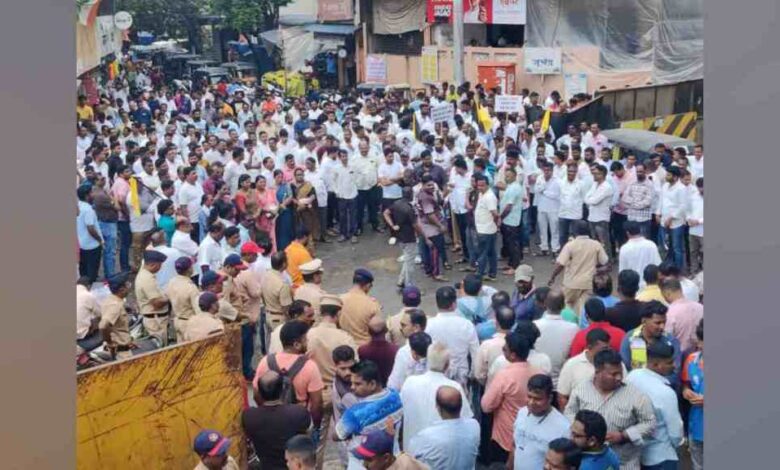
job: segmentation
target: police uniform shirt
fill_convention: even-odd
[[[124,300],[110,293],[103,301],[101,305],[102,315],[99,328],[103,329],[107,326],[111,325],[111,340],[118,345],[129,345],[132,341],[130,334],[128,318],[125,308]]]
[[[280,273],[275,270],[268,270],[263,277],[262,290],[262,298],[268,312],[272,314],[282,315],[292,303],[292,294],[290,286],[286,284]]]
[[[201,312],[198,301],[200,293],[197,287],[189,277],[180,275],[176,275],[167,285],[165,292],[171,302],[173,314],[178,318],[183,319],[188,319]]]
[[[341,328],[350,334],[360,346],[369,342],[370,336],[368,329],[368,324],[370,320],[374,315],[381,314],[381,307],[376,299],[368,295],[357,287],[356,287],[341,296],[343,307],[339,318]]]
[[[224,323],[211,313],[201,312],[189,319],[184,334],[184,341],[193,341],[202,339],[216,332],[220,332],[224,331]]]
[[[155,275],[146,269],[141,268],[139,271],[135,280],[135,291],[140,313],[144,315],[153,314],[161,314],[166,312],[166,307],[156,309],[151,305],[151,300],[160,297],[167,298],[159,288]]]

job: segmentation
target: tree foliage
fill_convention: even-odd
[[[290,4],[291,0],[210,0],[210,8],[213,14],[224,16],[226,20],[226,26],[234,29],[240,32],[244,32],[248,33],[275,28],[278,24],[279,7]]]
[[[167,36],[173,38],[185,37],[195,26],[199,15],[209,13],[208,6],[208,0],[117,0],[116,11],[124,10],[130,12],[133,16],[134,29],[141,31],[149,31],[158,37]]]

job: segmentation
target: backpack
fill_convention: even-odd
[[[276,354],[269,354],[267,362],[269,369],[281,375],[283,383],[282,390],[281,401],[286,404],[295,404],[298,402],[293,383],[294,379],[304,366],[307,360],[306,356],[302,355],[298,357],[289,369],[281,369],[276,360]]]

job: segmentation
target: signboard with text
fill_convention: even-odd
[[[438,51],[437,47],[426,46],[422,48],[421,59],[421,82],[424,84],[437,84],[439,80],[438,73]]]
[[[352,20],[354,16],[352,0],[318,0],[317,5],[318,6],[317,17],[318,21],[323,22],[339,21]]]
[[[386,57],[383,55],[379,55],[369,54],[366,58],[366,65],[365,82],[372,84],[387,84],[387,68]]]
[[[578,94],[583,94],[587,93],[587,75],[584,73],[564,73],[564,93],[567,100]]]
[[[431,118],[434,123],[449,122],[454,119],[454,111],[453,104],[449,102],[445,102],[436,105],[431,108]]]
[[[494,109],[496,113],[519,113],[522,108],[522,96],[518,95],[496,95],[495,98]]]
[[[559,74],[562,72],[561,57],[561,48],[534,48],[526,47],[524,50],[524,69],[526,73],[533,74]]]
[[[469,24],[501,24],[524,25],[526,21],[526,0],[463,0],[463,22]],[[431,23],[452,23],[453,0],[427,0],[427,15],[426,22]]]

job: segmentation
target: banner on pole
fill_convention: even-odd
[[[439,80],[438,75],[438,49],[434,46],[426,46],[422,48],[421,59],[421,81],[425,84],[437,84]]]
[[[463,22],[469,24],[505,24],[522,25],[526,24],[526,0],[463,0],[463,7],[464,11]],[[431,23],[452,23],[453,4],[452,0],[427,0],[427,15],[426,22]]]

